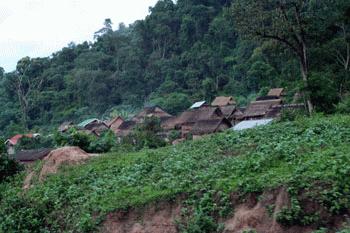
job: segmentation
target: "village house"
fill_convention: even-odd
[[[78,123],[78,128],[82,131],[88,133],[95,134],[93,135],[99,136],[105,131],[109,129],[109,128],[106,123],[103,122],[95,118],[91,119],[89,119],[84,121],[79,124]]]
[[[110,130],[114,132],[116,135],[118,130],[118,129],[120,126],[124,121],[124,119],[122,117],[118,116],[111,120],[106,123]]]
[[[285,96],[284,88],[272,88],[274,89],[270,89],[267,95],[268,96],[272,96],[276,97],[281,98],[284,96]]]
[[[35,161],[44,159],[52,150],[53,149],[38,149],[36,150],[30,150],[20,151],[13,155],[12,157],[17,161],[23,164],[29,164],[35,162]]]
[[[71,128],[75,126],[74,125],[72,121],[67,121],[63,123],[58,127],[58,131],[62,133],[63,133],[67,131]]]
[[[40,134],[18,134],[6,140],[5,143],[5,144],[7,148],[7,153],[10,155],[12,155],[16,153],[15,148],[16,144],[17,145],[21,138],[25,137],[30,138],[35,138],[40,136]]]
[[[278,99],[274,100],[267,100],[255,101],[251,102],[245,111],[243,117],[244,120],[255,120],[267,118],[275,118],[279,116],[281,109],[282,100],[281,99]]]
[[[189,133],[193,135],[193,139],[198,139],[205,135],[221,132],[228,129],[232,127],[231,123],[228,119],[224,118],[216,118],[218,119],[213,119],[201,120],[195,123],[191,131]]]
[[[118,128],[115,133],[117,137],[121,138],[127,136],[131,134],[133,129],[136,127],[137,123],[134,121],[124,121]]]
[[[147,117],[155,117],[161,119],[161,121],[165,121],[167,119],[172,117],[172,115],[168,113],[164,110],[158,106],[154,106],[150,107],[146,107],[140,112],[135,116],[132,119],[132,121],[134,121],[138,123],[142,123]]]
[[[232,105],[236,105],[236,102],[232,96],[227,96],[229,97],[223,96],[219,96],[218,98],[217,96],[211,104],[213,106],[223,106]]]
[[[199,108],[195,109],[191,109],[184,112],[177,118],[176,123],[176,128],[181,129],[181,133],[182,137],[186,137],[191,131],[193,127],[197,122],[202,120],[217,119],[223,118],[224,116],[220,108],[211,106],[206,106]]]

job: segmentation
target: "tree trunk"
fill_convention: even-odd
[[[305,88],[307,89],[308,87],[308,69],[306,64],[303,63],[305,62],[301,62],[301,72]],[[305,90],[303,94],[306,103],[307,105],[307,109],[310,116],[313,112],[314,108],[312,103],[311,100],[310,96],[305,93]]]
[[[308,63],[307,48],[306,44],[303,40],[302,42],[302,47],[301,66],[301,73],[305,88],[308,89]],[[305,90],[303,94],[307,105],[307,109],[310,116],[313,112],[314,108],[309,95],[306,95]]]

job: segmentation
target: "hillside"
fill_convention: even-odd
[[[58,174],[50,176],[42,183],[36,181],[33,188],[26,191],[22,190],[24,174],[20,175],[11,182],[0,185],[0,232],[166,232],[201,232],[242,232],[250,227],[252,232],[284,232],[309,232],[323,228],[320,232],[336,232],[346,228],[347,218],[350,208],[349,181],[350,163],[350,116],[302,118],[294,122],[282,122],[260,128],[239,132],[228,132],[211,136],[198,141],[191,141],[180,145],[128,154],[108,154],[91,160],[83,165],[62,168]],[[39,172],[41,164],[34,169]]]
[[[49,57],[39,58],[25,57],[19,61],[14,72],[4,73],[0,66],[0,134],[5,137],[26,133],[30,131],[44,133],[55,128],[65,121],[77,122],[91,118],[105,119],[122,113],[127,115],[136,111],[146,105],[158,104],[171,114],[176,114],[186,109],[194,102],[202,100],[211,101],[214,96],[225,95],[234,96],[240,106],[244,106],[258,95],[263,95],[271,87],[283,87],[287,89],[288,100],[292,100],[295,92],[305,92],[309,96],[316,110],[330,113],[334,112],[334,108],[350,89],[349,74],[349,45],[350,0],[327,1],[298,0],[286,1],[281,6],[279,1],[213,0],[161,0],[151,8],[148,16],[130,25],[114,25],[108,18],[95,35],[95,40],[77,44],[71,43]]]

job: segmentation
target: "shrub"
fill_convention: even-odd
[[[122,143],[124,148],[130,147],[128,145],[133,145],[133,149],[135,150],[139,150],[144,148],[148,148],[153,149],[165,146],[166,144],[165,140],[164,140],[158,135],[161,131],[160,121],[158,118],[154,117],[150,117],[145,119],[143,123],[138,126],[131,135],[122,139]]]
[[[336,111],[339,113],[343,113],[347,114],[350,113],[350,94],[346,96],[336,107]]]
[[[116,147],[116,139],[115,134],[111,131],[106,131],[98,138],[92,138],[88,150],[88,152],[95,153],[106,153],[110,151],[115,145]]]
[[[16,146],[16,150],[30,150],[46,148],[54,148],[55,144],[53,136],[43,137],[40,136],[40,137],[31,138],[27,137],[23,137],[21,138]]]
[[[55,140],[57,145],[60,146],[76,146],[80,148],[85,151],[88,151],[90,146],[91,140],[91,136],[74,128],[72,128],[65,133],[57,133],[55,136]]]
[[[4,181],[9,177],[14,175],[21,171],[23,168],[23,166],[22,166],[14,160],[9,158],[7,155],[3,154],[1,155],[0,156],[0,183]]]

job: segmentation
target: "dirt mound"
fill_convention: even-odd
[[[48,174],[52,174],[57,173],[58,170],[60,166],[65,165],[75,165],[83,163],[85,161],[91,157],[89,154],[82,150],[78,147],[63,147],[65,148],[60,148],[53,151],[49,153],[49,155],[43,159],[43,165],[38,179],[42,181]]]
[[[242,204],[235,207],[235,212],[233,217],[228,219],[224,222],[225,226],[224,233],[241,233],[247,230],[254,230],[260,233],[308,233],[315,230],[307,227],[292,227],[287,229],[278,224],[276,220],[276,216],[279,211],[285,206],[290,206],[290,201],[289,196],[284,188],[281,188],[272,192],[265,192],[259,202],[256,198],[252,197],[246,202]],[[267,207],[272,208],[270,213],[267,211]]]
[[[156,205],[139,209],[135,209],[125,212],[120,211],[112,214],[108,215],[106,220],[100,232],[107,233],[172,233],[176,233],[178,232],[176,227],[175,220],[180,214],[181,209],[181,205],[177,203],[158,203]]]

